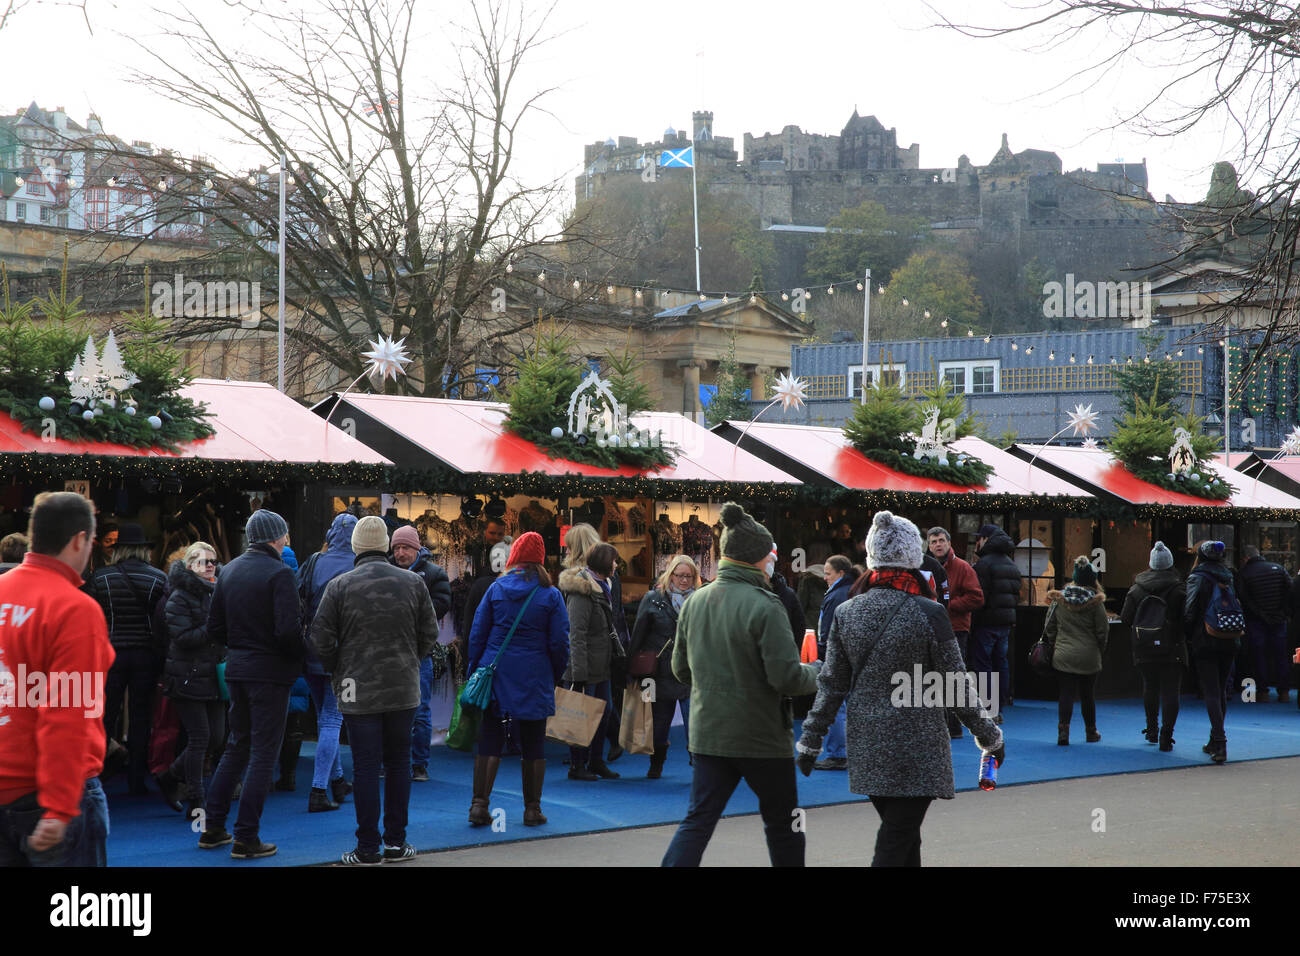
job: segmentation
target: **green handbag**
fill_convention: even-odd
[[[455,702],[446,741],[448,747],[464,752],[473,751],[481,726],[482,712],[463,710],[460,697],[465,682],[457,682]]]

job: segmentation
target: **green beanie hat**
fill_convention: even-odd
[[[771,554],[774,544],[774,539],[766,527],[755,521],[739,504],[728,502],[722,506],[720,516],[724,529],[721,536],[721,549],[723,557],[754,565]]]
[[[1097,583],[1097,575],[1090,561],[1084,556],[1078,556],[1074,563],[1072,579],[1074,583],[1086,587],[1095,587]]]

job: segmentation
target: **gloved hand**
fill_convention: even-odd
[[[817,754],[800,752],[796,757],[796,764],[798,769],[805,777],[810,776],[818,757]]]

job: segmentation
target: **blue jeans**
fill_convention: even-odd
[[[405,843],[411,785],[411,728],[415,710],[409,709],[363,715],[346,715],[354,765],[354,800],[357,823],[357,849],[368,854],[381,850],[379,824],[381,812],[379,774],[381,762],[385,771],[383,799],[383,844],[400,848]]]
[[[420,691],[420,703],[415,712],[412,726],[411,759],[412,767],[426,768],[430,759],[432,730],[431,711],[431,703],[433,683],[433,664],[432,657],[426,657],[421,660],[419,669]]]
[[[1247,617],[1246,622],[1247,640],[1254,669],[1258,699],[1263,699],[1268,686],[1273,685],[1280,694],[1289,692],[1292,662],[1286,640],[1287,626],[1286,621],[1270,624],[1261,619]]]
[[[106,867],[106,841],[110,830],[107,802],[98,777],[91,777],[85,783],[79,815],[68,822],[63,840],[55,846],[40,852],[28,848],[26,839],[39,823],[45,811],[37,804],[35,792],[0,808],[0,867]]]
[[[847,705],[845,701],[840,707],[823,740],[822,759],[847,759],[846,738],[846,721]]]
[[[312,787],[316,789],[326,789],[330,782],[343,778],[339,740],[342,716],[338,708],[338,703],[328,676],[307,674],[306,679],[317,713],[318,737],[314,763]]]
[[[279,684],[227,680],[230,698],[229,722],[230,732],[226,749],[209,787],[206,808],[207,828],[214,830],[224,829],[236,783],[242,778],[244,783],[238,814],[233,834],[239,843],[256,845],[259,841],[260,818],[278,761],[287,715],[291,686]]]
[[[1005,706],[1011,701],[1008,651],[1010,628],[991,628],[979,627],[972,633],[970,641],[970,659],[967,663],[970,670],[978,674],[983,673],[988,675],[986,687],[990,687],[994,672],[998,674],[999,699],[999,708]]]
[[[696,754],[689,808],[662,861],[664,867],[685,867],[698,866],[716,825],[737,785],[743,778],[758,798],[770,860],[773,866],[803,866],[805,858],[805,834],[794,829],[794,811],[798,804],[794,761],[789,758],[731,758]]]

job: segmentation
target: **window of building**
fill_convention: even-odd
[[[68,228],[68,214],[58,214],[56,225],[60,228]]]
[[[47,206],[41,206],[39,209],[39,218],[41,223],[49,223],[51,220],[51,209]]]
[[[885,365],[882,372],[881,364],[867,366],[867,382],[873,388],[881,381],[906,386],[906,364]],[[862,365],[855,365],[848,368],[850,396],[859,401],[862,397]]]
[[[15,217],[16,221],[25,221],[26,215],[26,203],[20,202],[15,203]]]
[[[966,394],[989,394],[997,392],[1000,369],[1000,359],[979,359],[959,362],[943,362],[939,364],[940,373],[950,386],[954,392]]]

